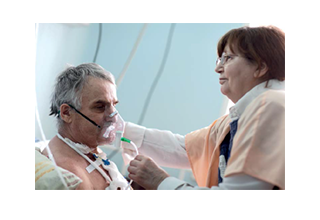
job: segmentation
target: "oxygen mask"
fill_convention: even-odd
[[[109,140],[109,143],[114,145],[115,147],[120,148],[121,138],[123,135],[124,131],[125,123],[121,116],[120,115],[117,110],[116,111],[109,115],[108,117],[113,118],[114,116],[114,122],[110,123],[112,124],[108,126],[103,136],[105,138]]]

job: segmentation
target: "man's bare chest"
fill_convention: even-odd
[[[65,167],[71,172],[72,172],[76,175],[83,181],[80,185],[80,189],[81,189],[104,190],[110,184],[97,169],[95,169],[89,173],[86,168],[91,164],[86,160],[79,155],[75,155],[72,159],[62,158],[57,162],[58,166]],[[101,171],[111,178],[108,172],[109,171],[104,170],[100,164]],[[88,155],[89,159],[91,159],[94,163],[95,159],[92,155]],[[69,163],[66,161],[71,161],[69,162],[73,164],[68,165],[65,163]]]

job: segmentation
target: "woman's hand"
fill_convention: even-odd
[[[168,173],[158,166],[151,158],[141,155],[137,155],[134,160],[131,161],[128,168],[129,175],[127,176],[132,180],[146,189],[156,190],[160,184],[165,178],[169,177]]]

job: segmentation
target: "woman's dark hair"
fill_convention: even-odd
[[[232,52],[236,51],[235,50],[248,59],[249,61],[258,65],[258,69],[261,69],[263,63],[267,64],[268,70],[264,77],[264,81],[268,81],[271,79],[276,79],[281,81],[285,81],[285,33],[280,29],[274,26],[267,26],[263,27],[242,27],[237,29],[233,29],[226,33],[220,40],[217,47],[218,52],[218,56],[221,57],[227,44]]]

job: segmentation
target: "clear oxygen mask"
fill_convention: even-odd
[[[124,132],[125,123],[124,121],[117,110],[116,111],[109,115],[108,117],[112,118],[115,117],[114,119],[115,122],[110,125],[106,130],[103,136],[105,138],[110,140],[110,144],[114,145],[116,148],[120,148],[121,140],[122,137]]]

